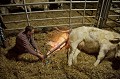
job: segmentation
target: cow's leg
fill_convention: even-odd
[[[73,61],[76,65],[77,61],[77,56],[80,52],[79,48],[78,50],[77,48],[73,56]]]
[[[31,6],[26,6],[27,9],[30,13],[31,11]]]
[[[80,50],[84,48],[85,44],[84,40],[83,42],[82,40],[79,44],[79,45],[76,50],[73,57],[73,61],[76,65],[77,61],[77,56],[81,51]],[[78,48],[79,48],[79,49],[78,50]]]
[[[72,48],[71,47],[69,52],[68,59],[68,66],[71,66],[72,64],[73,52]]]
[[[71,46],[69,57],[68,60],[68,65],[71,66],[72,64],[73,58],[76,59],[73,57],[75,52],[76,52],[78,44],[79,44],[79,41],[77,41],[72,43],[71,43],[70,47]],[[77,54],[76,53],[76,55],[77,55]]]
[[[44,10],[48,10],[48,4],[45,4],[44,6]]]
[[[1,12],[2,14],[9,13],[9,9],[8,11],[7,7],[0,7]]]
[[[59,3],[61,4],[57,4],[59,5],[59,9],[63,9],[63,3]]]
[[[95,61],[94,66],[97,66],[101,61],[101,59],[102,61],[109,49],[109,46],[105,44],[103,44],[100,48],[100,49],[96,62]]]
[[[115,58],[119,59],[120,57],[120,49],[119,51],[120,47],[120,41],[115,48],[116,49]]]

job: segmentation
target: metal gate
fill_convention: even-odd
[[[54,0],[50,2],[38,2],[28,3],[24,0],[23,1],[23,3],[12,4],[8,4],[2,5],[1,3],[0,7],[5,7],[11,11],[13,10],[14,12],[13,12],[2,14],[1,15],[6,26],[7,26],[7,30],[10,30],[21,29],[26,26],[29,25],[36,27],[47,27],[62,26],[77,27],[83,25],[96,25],[98,27],[102,28],[108,26],[112,23],[119,25],[120,22],[114,19],[120,16],[119,13],[116,13],[115,10],[120,10],[120,7],[114,8],[110,8],[111,6],[111,4],[118,3],[120,3],[120,1],[114,0],[106,0],[108,1],[102,0],[72,0],[66,1],[62,0],[54,1]],[[28,6],[40,5],[44,5],[46,4],[50,5],[48,6],[55,4],[63,4],[62,8],[49,9],[45,10],[32,10],[30,13],[27,9]],[[22,8],[23,6],[23,10],[18,12],[19,11],[14,11],[14,10],[18,9],[18,6],[20,11]],[[107,13],[105,16],[104,13]],[[10,10],[11,8],[12,10]],[[106,3],[107,2],[109,3]],[[16,9],[13,9],[14,8]],[[111,18],[112,17],[114,18]]]

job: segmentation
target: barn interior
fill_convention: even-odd
[[[17,34],[27,26],[31,26],[35,27],[35,32],[34,37],[41,52],[45,55],[51,48],[52,47],[47,44],[49,41],[55,41],[64,33],[62,33],[55,29],[55,27],[57,27],[61,30],[67,30],[70,28],[74,29],[75,28],[83,26],[95,27],[112,31],[119,33],[120,33],[120,1],[118,0],[47,0],[49,1],[41,0],[34,0],[33,2],[29,2],[29,0],[25,0],[21,3],[20,1],[16,2],[14,2],[18,0],[13,0],[13,2],[11,3],[12,0],[1,0],[0,3],[0,12],[1,26],[3,22],[4,27],[2,27],[2,31],[4,34],[1,33],[1,36],[4,35],[4,40],[6,41],[6,45],[4,48],[3,44],[4,44],[0,37],[0,79],[119,79],[120,77],[120,64],[119,60],[113,59],[106,59],[102,61],[99,65],[95,67],[93,64],[96,60],[96,56],[94,55],[89,55],[85,53],[84,52],[79,54],[78,59],[78,63],[69,67],[67,64],[67,50],[64,46],[62,49],[55,51],[44,62],[39,61],[38,58],[28,53],[23,53],[25,54],[20,55],[19,60],[14,60],[14,55],[15,53],[9,51],[15,46],[15,41]],[[7,58],[6,55],[9,54],[11,58]],[[47,5],[47,8],[43,7]],[[31,11],[29,9],[30,7]]]

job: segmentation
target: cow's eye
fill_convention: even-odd
[[[120,48],[120,44],[118,44],[117,47]]]

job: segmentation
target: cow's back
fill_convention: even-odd
[[[70,42],[74,42],[78,40],[83,41],[84,41],[85,44],[83,48],[82,49],[83,50],[87,52],[88,53],[90,53],[99,52],[100,46],[102,43],[108,43],[109,41],[109,40],[119,37],[120,39],[120,35],[117,33],[101,29],[93,27],[88,27],[85,26],[81,27],[73,29],[71,33],[70,34]],[[78,48],[80,48],[81,50],[81,48],[79,44]]]
[[[72,30],[69,36],[71,42],[73,42],[77,40],[81,40],[81,42],[84,38],[88,37],[89,34],[88,33],[89,28],[88,30],[87,27],[83,26],[84,27],[80,27],[73,29]]]
[[[117,33],[106,30],[95,28],[94,29],[89,31],[90,37],[99,42],[99,43],[108,42],[109,42],[109,40],[116,38],[120,38],[120,35]]]

